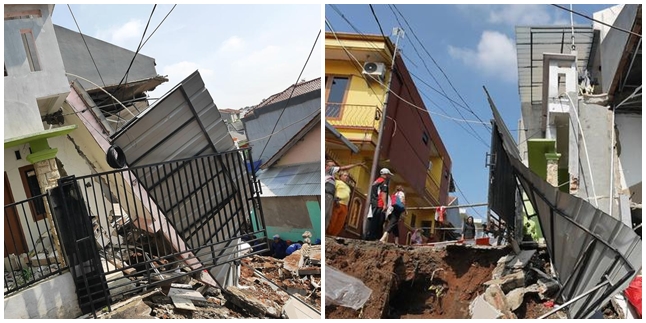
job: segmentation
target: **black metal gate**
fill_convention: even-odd
[[[251,163],[249,150],[245,149],[137,167],[86,176],[61,178],[58,187],[51,192],[51,203],[55,219],[76,285],[79,304],[84,313],[95,312],[126,296],[138,293],[153,286],[183,280],[189,276],[209,283],[222,285],[235,281],[235,267],[231,263],[243,257],[241,248],[246,240],[253,248],[244,252],[248,255],[262,253],[268,250],[265,224],[259,197],[259,185],[253,173],[246,170]]]

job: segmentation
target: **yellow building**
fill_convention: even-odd
[[[395,48],[390,40],[381,36],[326,32],[326,51],[325,80],[326,120],[341,134],[360,149],[358,153],[353,153],[342,143],[334,138],[326,138],[326,157],[342,165],[365,162],[366,168],[356,167],[350,170],[350,174],[355,183],[346,229],[348,236],[360,236],[363,229],[366,199],[370,186],[370,173],[375,148],[377,144],[381,122],[385,119],[384,131],[377,168],[388,167],[395,175],[391,181],[391,192],[396,185],[404,185],[408,207],[418,207],[446,205],[451,179],[451,160],[410,75],[401,57],[397,54],[394,59],[395,73],[391,67]],[[432,227],[435,212],[431,210],[413,210],[403,218],[409,227]],[[387,114],[384,119],[383,112],[385,105]]]

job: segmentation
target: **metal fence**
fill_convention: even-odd
[[[52,208],[75,282],[80,306],[84,313],[91,313],[110,305],[122,298],[161,284],[186,281],[192,277],[215,284],[231,281],[236,268],[230,264],[243,257],[268,251],[265,224],[258,194],[258,184],[253,173],[246,172],[246,164],[251,162],[247,157],[247,150],[237,150],[224,153],[136,167],[87,176],[62,178],[51,196]],[[252,250],[241,250],[245,242],[252,246]]]
[[[54,240],[49,222],[45,219],[37,221],[39,215],[44,215],[48,196],[44,194],[5,206],[4,251],[5,260],[4,277],[4,295],[6,296],[33,284],[63,272],[67,268],[64,264],[63,256],[55,251]]]

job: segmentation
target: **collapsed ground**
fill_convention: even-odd
[[[325,246],[326,266],[335,268],[350,276],[360,279],[373,292],[360,310],[332,304],[327,300],[325,310],[326,318],[333,319],[360,318],[418,318],[455,319],[472,318],[469,307],[477,297],[484,294],[487,287],[484,283],[492,280],[494,271],[499,265],[499,259],[514,252],[508,247],[474,247],[459,245],[450,245],[443,247],[412,247],[349,239],[337,239],[327,238]],[[509,314],[509,318],[537,318],[551,310],[549,301],[541,298],[535,293],[528,292],[520,299],[522,303]],[[538,268],[544,271],[549,264],[545,250],[539,250],[530,258],[528,267]],[[523,275],[524,286],[535,284],[538,277],[529,270]],[[605,309],[604,318],[615,318],[617,314],[610,310]],[[565,318],[564,312],[558,312],[549,318]]]

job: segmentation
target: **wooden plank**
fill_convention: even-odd
[[[191,300],[181,297],[177,296],[171,296],[171,298],[176,308],[181,309],[193,311],[197,310],[196,309],[196,308],[192,302]]]

